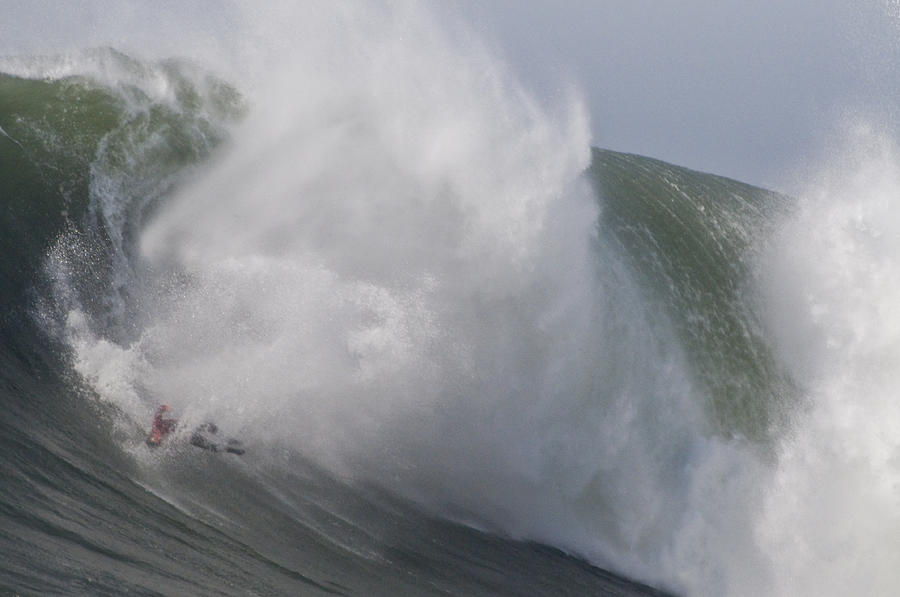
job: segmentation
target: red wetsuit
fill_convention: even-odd
[[[169,434],[174,430],[177,424],[177,419],[164,419],[163,414],[169,410],[169,406],[162,405],[157,411],[154,417],[153,423],[150,435],[147,441],[148,445],[158,446],[165,438]]]

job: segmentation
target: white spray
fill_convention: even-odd
[[[801,203],[795,218],[787,222],[769,257],[769,269],[764,277],[772,328],[784,362],[804,388],[807,397],[793,434],[781,445],[777,470],[757,532],[761,543],[772,556],[778,595],[894,595],[900,586],[900,416],[898,397],[900,386],[900,210],[900,153],[894,143],[865,124],[851,126],[846,150],[839,153]]]
[[[847,543],[870,555],[865,566],[874,589],[890,586],[892,552],[874,549],[896,526],[890,510],[894,449],[889,430],[890,374],[876,366],[892,359],[892,328],[865,322],[872,313],[845,308],[847,299],[806,263],[821,247],[789,243],[789,258],[770,280],[772,313],[786,355],[806,354],[784,360],[822,398],[771,467],[750,446],[711,438],[677,340],[664,316],[650,312],[627,269],[595,231],[598,208],[581,175],[589,160],[588,129],[581,104],[566,95],[557,115],[536,104],[478,42],[454,26],[440,26],[414,5],[398,2],[385,11],[363,4],[329,2],[228,9],[246,29],[228,31],[234,77],[249,102],[249,114],[208,169],[169,200],[141,234],[132,325],[138,340],[124,347],[104,338],[83,312],[73,308],[67,319],[77,370],[134,421],[146,420],[157,402],[168,402],[188,421],[214,420],[259,446],[286,445],[343,474],[375,481],[457,519],[572,549],[600,564],[695,595],[805,594],[808,588],[843,590],[859,576],[853,562],[840,562],[820,578],[815,563]],[[847,265],[846,278],[877,294],[894,292],[889,243],[877,261],[854,260],[842,240],[830,248]],[[844,390],[865,382],[880,390],[866,395],[881,417],[863,451],[853,452],[855,433],[836,421],[865,425],[864,414]],[[846,351],[810,352],[804,339],[835,336],[853,350],[837,375],[822,374]],[[819,527],[808,500],[823,512],[858,512],[853,524]],[[830,506],[817,490],[834,473],[846,482],[826,484],[844,490]],[[797,270],[818,289],[810,303],[797,285]],[[859,221],[873,230],[887,222],[864,210]],[[853,503],[858,484],[846,472],[857,474],[870,499]],[[822,437],[850,452],[831,460]],[[96,201],[116,202],[106,186],[95,183]],[[799,324],[790,314],[805,307],[813,319]],[[859,331],[883,341],[851,343]],[[799,235],[811,243],[836,236]],[[886,230],[867,239],[898,238]],[[205,59],[214,43],[194,54]]]
[[[384,11],[365,6],[313,5],[245,14],[252,48],[239,68],[251,111],[210,169],[168,201],[141,235],[133,328],[140,330],[135,343],[121,347],[101,336],[78,308],[68,316],[77,369],[136,422],[147,419],[157,401],[170,403],[188,422],[210,418],[251,441],[289,446],[344,474],[375,480],[439,512],[518,536],[549,541],[644,578],[664,579],[659,563],[691,490],[681,474],[702,451],[704,425],[677,343],[664,317],[649,315],[627,269],[595,234],[598,206],[581,174],[589,162],[588,128],[581,105],[566,93],[556,117],[534,102],[480,43],[460,29],[441,28],[416,6],[403,4]],[[97,196],[96,201],[115,204],[117,197]]]

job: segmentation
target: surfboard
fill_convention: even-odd
[[[219,441],[217,435],[218,429],[216,425],[212,423],[207,423],[198,427],[191,435],[189,442],[193,446],[213,452],[218,452],[222,451],[238,455],[244,454],[245,452],[241,441],[233,438],[227,439],[224,443]]]

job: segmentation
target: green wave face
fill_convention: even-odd
[[[15,259],[4,259],[0,269],[0,295],[7,306],[20,302],[22,293],[37,281],[35,276],[50,251],[56,252],[62,266],[71,265],[65,274],[80,279],[68,287],[80,290],[82,304],[96,305],[95,316],[110,308],[110,304],[99,305],[90,297],[115,296],[116,292],[99,292],[98,283],[124,292],[133,236],[153,207],[226,138],[226,126],[240,118],[244,109],[239,94],[227,84],[185,62],[172,60],[158,63],[142,63],[114,50],[100,49],[79,54],[77,72],[65,56],[33,58],[26,62],[7,59],[0,68],[17,74],[0,74],[0,196],[5,208],[0,213],[0,249]]]
[[[50,242],[55,239],[67,216],[85,212],[90,192],[90,166],[96,155],[100,140],[115,127],[120,110],[113,97],[82,82],[29,80],[0,74],[0,164],[0,195],[4,208],[0,214],[0,245],[4,255],[14,255],[15,259],[4,259],[1,267],[3,301],[7,306],[32,278]]]
[[[616,238],[637,276],[661,310],[671,318],[689,355],[695,376],[708,389],[708,413],[721,433],[763,440],[780,429],[795,388],[773,359],[755,309],[755,292],[752,285],[756,251],[789,205],[789,197],[718,176],[706,174],[640,156],[595,149],[590,174],[602,202],[601,232]]]

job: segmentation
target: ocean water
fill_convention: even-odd
[[[634,155],[592,148],[585,111],[576,92],[563,92],[552,107],[533,99],[494,52],[458,24],[414,4],[276,3],[252,10],[236,4],[192,30],[200,5],[187,5],[183,19],[144,23],[140,9],[110,8],[123,31],[118,44],[80,31],[60,49],[13,39],[0,59],[0,468],[0,589],[11,594],[315,595],[890,595],[900,586],[897,501],[900,466],[893,393],[900,335],[896,200],[900,177],[895,144],[862,125],[848,135],[847,150],[796,198]],[[244,456],[205,452],[186,444],[191,429],[208,420],[245,445]],[[152,450],[143,442],[158,404],[170,404],[181,423],[169,444]]]

